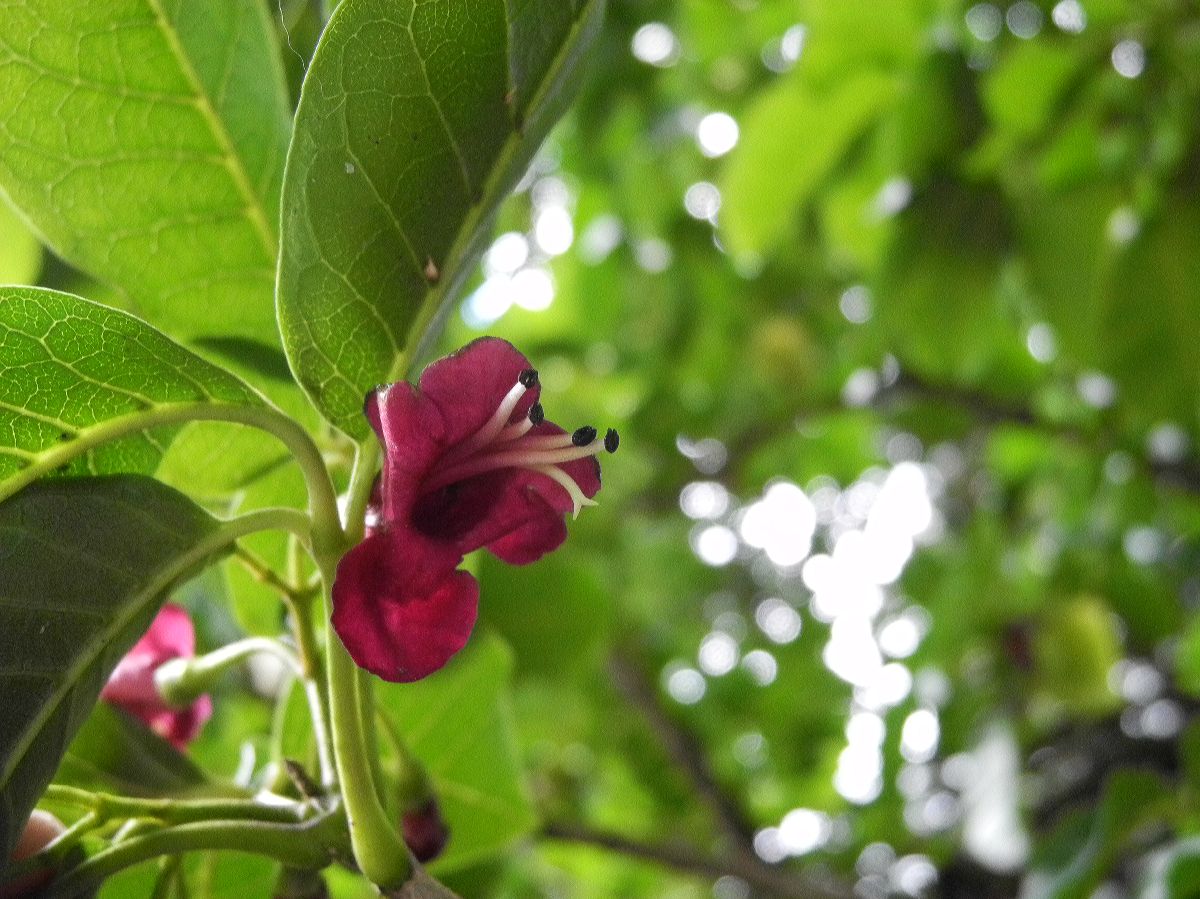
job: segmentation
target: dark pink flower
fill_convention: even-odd
[[[379,488],[369,513],[367,537],[341,559],[333,588],[333,626],[357,664],[388,681],[416,681],[439,669],[466,643],[476,619],[479,588],[475,578],[457,568],[467,553],[483,547],[510,564],[529,564],[561,544],[566,536],[565,513],[577,514],[601,488],[597,453],[617,449],[616,431],[600,438],[592,427],[569,433],[543,418],[536,372],[522,354],[505,341],[485,337],[426,367],[417,386],[401,382],[380,388],[368,396],[365,411],[383,446],[385,458]]]
[[[176,708],[166,703],[155,685],[155,671],[164,663],[175,658],[189,658],[195,655],[195,632],[187,611],[178,605],[168,604],[162,607],[146,632],[117,665],[101,693],[101,698],[138,717],[157,733],[181,749],[197,736],[212,713],[212,701],[208,695],[202,696],[185,708]]]

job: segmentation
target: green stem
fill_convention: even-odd
[[[297,422],[278,410],[266,405],[238,405],[215,403],[179,403],[159,406],[111,419],[79,432],[76,438],[39,454],[29,465],[0,484],[0,500],[11,495],[43,475],[49,473],[95,447],[127,435],[160,426],[201,420],[229,422],[258,428],[278,438],[295,458],[306,480],[314,541],[323,546],[337,541],[341,535],[335,491],[319,450],[306,430]]]
[[[323,671],[312,618],[312,608],[316,590],[295,586],[300,575],[299,554],[296,550],[298,541],[291,540],[288,549],[288,581],[283,580],[265,563],[252,553],[239,547],[236,554],[255,578],[279,591],[290,614],[293,635],[296,641],[300,665],[300,678],[309,708],[318,756],[322,786],[330,789],[337,781],[329,743],[327,705],[322,685]]]
[[[407,848],[381,802],[376,784],[377,761],[373,736],[374,713],[369,686],[361,680],[366,675],[357,668],[333,628],[327,628],[327,654],[330,718],[335,762],[348,820],[355,859],[365,876],[383,890],[400,887],[411,877],[412,867]],[[345,540],[353,545],[363,538],[365,511],[369,501],[379,454],[378,446],[373,438],[359,445],[352,470]],[[314,554],[328,593],[333,583],[338,558]]]
[[[50,884],[41,895],[48,899],[65,899],[87,894],[106,878],[128,867],[157,856],[196,851],[236,851],[263,855],[293,867],[315,870],[327,866],[336,855],[344,851],[342,822],[338,814],[328,813],[305,821],[286,823],[265,821],[219,820],[185,823],[130,838],[100,851]]]
[[[283,507],[256,510],[223,522],[215,535],[217,546],[224,546],[250,534],[268,530],[279,530],[295,534],[305,545],[310,541],[312,522],[307,514],[296,509]]]
[[[331,626],[327,632],[327,654],[331,727],[335,761],[350,832],[350,838],[355,860],[365,876],[383,890],[399,888],[411,877],[412,871],[408,850],[380,801],[367,755],[371,750],[366,744],[357,688],[358,669]],[[333,571],[322,565],[327,584],[331,584]]]
[[[365,514],[370,498],[380,458],[380,448],[376,438],[372,436],[358,445],[348,490],[348,502],[346,522],[346,535],[349,543],[356,544],[362,540],[365,527]]]
[[[105,824],[95,812],[89,810],[70,826],[39,853],[28,860],[36,863],[40,855],[49,862],[47,866],[54,870],[60,867],[69,854],[86,834]]]
[[[320,682],[312,678],[304,678],[303,685],[314,729],[314,736],[322,786],[330,790],[337,784],[337,774],[333,756],[333,749],[330,738],[330,723],[328,719],[326,698]]]
[[[277,592],[286,601],[298,601],[312,598],[317,592],[299,583],[299,576],[288,575],[289,580],[282,577],[254,552],[239,546],[235,552],[237,559],[254,579]],[[298,541],[289,540],[288,551],[288,565],[290,570],[297,555]]]
[[[180,708],[186,708],[200,696],[210,690],[226,669],[239,664],[250,656],[263,653],[275,656],[298,678],[302,674],[300,662],[294,654],[277,640],[264,637],[251,637],[233,642],[201,656],[175,658],[164,663],[154,673],[155,688],[168,704]]]
[[[66,785],[52,784],[47,787],[44,798],[88,809],[95,814],[96,823],[115,819],[152,818],[171,824],[209,821],[213,819],[246,820],[279,823],[298,823],[303,820],[305,809],[296,803],[268,804],[252,800],[228,799],[188,799],[138,798],[91,792]]]
[[[356,673],[356,684],[357,714],[362,730],[364,745],[373,783],[378,796],[378,788],[384,781],[375,722],[376,718],[372,675],[360,668]],[[380,801],[386,813],[389,805],[385,797],[380,796]]]

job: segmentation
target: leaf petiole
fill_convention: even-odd
[[[88,809],[93,816],[93,827],[111,820],[147,818],[170,824],[209,821],[217,819],[261,821],[281,823],[298,823],[305,819],[307,812],[305,806],[289,801],[265,802],[253,799],[202,798],[198,799],[129,797],[102,793],[94,793],[67,785],[51,784],[45,794],[45,799]]]
[[[56,470],[89,450],[128,435],[159,427],[194,421],[219,421],[255,427],[273,435],[292,453],[304,476],[308,490],[311,525],[299,530],[293,527],[288,528],[308,542],[310,536],[322,545],[336,545],[341,542],[342,534],[335,493],[330,476],[319,450],[306,430],[297,422],[271,406],[252,406],[205,402],[190,402],[157,406],[132,414],[114,418],[78,432],[75,438],[38,455],[31,463],[0,484],[0,500],[7,498],[39,478]]]

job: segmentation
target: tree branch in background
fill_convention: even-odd
[[[718,855],[707,854],[692,846],[645,844],[620,835],[564,824],[551,825],[545,832],[548,837],[593,845],[662,864],[677,870],[717,877],[729,875],[738,877],[770,895],[790,899],[849,899],[853,894],[851,889],[835,882],[821,883],[791,870],[762,861],[753,849],[754,826],[734,798],[723,789],[711,771],[703,746],[692,732],[665,709],[653,684],[645,675],[645,667],[627,651],[617,650],[610,660],[609,671],[614,687],[643,717],[671,760],[687,779],[699,798],[712,812],[729,848]]]
[[[592,846],[661,865],[677,871],[714,878],[729,876],[736,877],[769,896],[785,899],[851,899],[853,892],[835,884],[824,884],[786,869],[766,864],[753,855],[732,854],[721,856],[707,855],[694,847],[677,844],[656,845],[644,843],[611,833],[568,824],[549,824],[543,831],[543,838]]]
[[[1102,422],[1091,429],[1045,420],[1029,407],[1009,402],[982,391],[957,385],[933,383],[904,370],[895,383],[884,389],[876,396],[873,405],[877,407],[885,405],[894,399],[909,398],[962,409],[986,425],[1013,424],[1040,429],[1076,444],[1105,452],[1121,450],[1128,452],[1144,467],[1147,473],[1162,485],[1200,496],[1200,460],[1190,456],[1171,461],[1148,459],[1141,447],[1131,446],[1128,438]]]
[[[614,687],[641,714],[672,761],[688,779],[700,798],[712,811],[721,830],[741,851],[753,853],[754,828],[734,799],[727,794],[717,782],[709,767],[703,750],[695,736],[663,708],[653,684],[647,681],[641,666],[629,656],[617,651],[610,660],[609,669]]]

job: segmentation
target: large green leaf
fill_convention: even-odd
[[[0,630],[0,766],[0,859],[6,859],[29,812],[50,779],[73,736],[83,724],[111,670],[149,625],[169,590],[218,549],[218,522],[181,494],[145,477],[128,475],[99,478],[47,480],[36,483],[0,505],[0,605],[4,610],[4,628]]]
[[[993,122],[1001,129],[1019,138],[1034,138],[1055,121],[1055,111],[1076,75],[1089,62],[1089,58],[1075,47],[1047,42],[1024,42],[1014,47],[989,74],[982,95],[982,99]]]
[[[41,475],[65,467],[72,473],[153,472],[171,435],[160,428],[142,431],[140,423],[175,406],[210,404],[245,406],[261,404],[260,396],[232,375],[204,361],[134,317],[70,295],[41,288],[0,288],[0,497],[5,497]]]
[[[22,284],[31,282],[36,279],[42,262],[42,250],[40,244],[12,208],[0,196],[0,283]]]
[[[271,293],[277,249],[276,226],[281,174],[289,131],[289,102],[264,3],[217,0],[111,0],[101,3],[63,3],[58,0],[20,0],[0,6],[0,184],[54,250],[77,267],[126,292],[148,316],[181,336],[232,338],[277,345]]]
[[[935,379],[979,380],[1003,365],[1011,365],[1008,384],[1029,360],[999,294],[1002,253],[1010,241],[1008,212],[997,192],[950,181],[935,181],[922,190],[897,221],[896,234],[876,287],[880,323],[899,357],[922,375]]]
[[[1119,199],[1110,187],[1053,193],[1023,208],[1023,239],[1039,304],[1059,339],[1064,356],[1080,368],[1094,368],[1112,376],[1121,391],[1125,414],[1143,428],[1161,419],[1195,420],[1195,396],[1200,383],[1193,360],[1200,331],[1200,214],[1192,191],[1179,190],[1167,198],[1158,214],[1139,222],[1140,233],[1127,243],[1114,240],[1109,232]]]
[[[317,49],[303,87],[284,182],[277,309],[285,347],[298,380],[324,414],[347,433],[363,437],[367,429],[361,412],[364,393],[380,382],[399,375],[398,356],[414,359],[416,342],[469,274],[496,206],[514,184],[565,103],[585,49],[599,25],[603,0],[476,0],[457,12],[431,0],[346,0],[337,9]]]
[[[424,681],[399,687],[386,685],[379,692],[381,704],[394,721],[413,754],[426,764],[452,835],[445,852],[430,869],[436,874],[460,868],[496,854],[531,830],[536,820],[522,781],[508,702],[508,685],[513,665],[511,652],[501,639],[489,634],[477,634],[467,649],[442,671]]]

